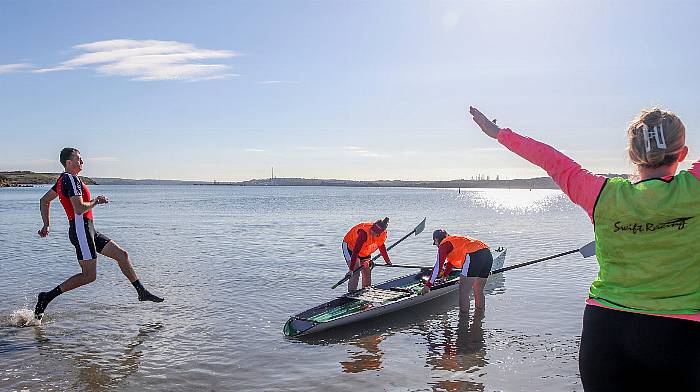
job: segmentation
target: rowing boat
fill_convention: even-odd
[[[429,292],[423,296],[419,294],[432,269],[427,267],[419,272],[390,280],[380,284],[346,294],[333,300],[300,313],[291,317],[284,325],[283,331],[286,336],[295,337],[316,333],[343,325],[373,318],[437,298],[459,289],[459,270],[452,271],[448,277],[434,284]],[[492,271],[503,267],[507,251],[503,250],[495,255],[492,267]]]

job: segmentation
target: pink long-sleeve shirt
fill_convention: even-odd
[[[596,201],[605,183],[606,177],[594,174],[583,168],[577,163],[559,151],[548,145],[527,137],[518,134],[507,128],[502,128],[498,134],[498,141],[507,148],[523,158],[545,170],[552,179],[573,202],[583,208],[593,223],[593,214]],[[700,322],[700,313],[692,315],[654,315],[659,316],[692,320]],[[693,163],[688,171],[695,177],[700,180],[700,159]],[[598,302],[589,298],[586,303],[592,305],[606,307]],[[663,179],[670,179],[670,175]]]

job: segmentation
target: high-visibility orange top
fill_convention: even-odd
[[[462,268],[466,255],[482,249],[489,248],[486,244],[477,239],[466,236],[446,236],[440,244],[441,248],[443,244],[448,243],[452,245],[452,251],[447,254],[446,259],[450,264],[456,268]]]
[[[364,231],[367,239],[362,246],[359,252],[359,257],[363,258],[371,256],[372,253],[378,250],[380,246],[384,244],[387,236],[387,231],[385,230],[377,237],[371,235],[371,229],[373,225],[373,222],[362,222],[352,227],[349,232],[345,236],[343,240],[350,249],[354,249],[358,238],[358,230]]]

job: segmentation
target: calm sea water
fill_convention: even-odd
[[[572,255],[507,272],[488,287],[486,314],[459,317],[456,294],[406,311],[304,340],[285,339],[281,328],[289,316],[343,294],[343,288],[329,289],[346,271],[339,244],[346,231],[357,222],[390,216],[388,243],[398,239],[427,217],[425,233],[408,239],[390,252],[394,263],[432,265],[435,255],[430,232],[441,226],[451,233],[473,235],[492,245],[508,247],[506,266],[574,249],[592,240],[592,226],[584,213],[557,190],[471,190],[439,189],[391,189],[308,187],[148,186],[93,186],[92,194],[106,194],[112,202],[95,210],[96,227],[127,249],[144,285],[167,299],[163,304],[139,303],[134,290],[113,262],[103,257],[98,262],[98,281],[58,297],[48,308],[42,327],[14,326],[13,313],[34,306],[38,291],[50,289],[80,269],[67,235],[67,221],[59,203],[52,203],[52,234],[43,240],[35,233],[42,226],[37,201],[47,188],[0,189],[0,260],[2,281],[0,293],[0,390],[93,391],[191,390],[326,391],[581,391],[577,362],[584,298],[598,268],[594,258],[585,259]],[[406,273],[399,269],[374,269],[373,279],[376,283]]]

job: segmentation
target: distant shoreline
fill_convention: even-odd
[[[326,179],[282,178],[255,179],[237,182],[195,181],[143,179],[139,180],[133,179],[89,177],[81,177],[86,184],[93,185],[189,185],[198,186],[205,185],[228,186],[327,186],[350,187],[396,187],[419,188],[491,188],[514,189],[560,189],[549,177],[541,177],[525,179],[497,180],[484,179],[474,180],[459,179],[455,180],[435,181],[423,180],[415,181],[393,180],[360,181],[352,180]],[[0,187],[17,187],[52,184],[56,181],[60,173],[36,173],[29,171],[11,171],[9,172],[0,172]],[[628,175],[612,174],[603,174],[607,177],[628,177]]]
[[[5,171],[0,173],[0,187],[30,187],[36,185],[52,184],[56,182],[60,174],[61,173],[39,173],[28,171]],[[93,185],[97,183],[92,179],[88,177],[80,176],[83,182],[89,185]]]

